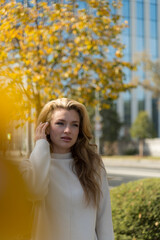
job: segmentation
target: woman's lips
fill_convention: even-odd
[[[73,139],[69,137],[61,137],[62,140],[67,141],[71,141]]]

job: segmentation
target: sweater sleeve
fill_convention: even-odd
[[[98,240],[114,240],[114,237],[112,219],[111,206],[109,188],[107,179],[107,175],[105,170],[102,171],[102,176],[101,189],[102,193],[98,210],[97,211],[96,230]]]
[[[37,141],[35,146],[31,154],[29,159],[27,160],[22,161],[21,165],[20,166],[20,171],[21,171],[27,186],[29,193],[30,200],[40,200],[44,198],[48,191],[49,177],[50,161],[51,161],[49,144],[45,139],[41,139]]]

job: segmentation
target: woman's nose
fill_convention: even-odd
[[[69,133],[71,132],[70,126],[66,126],[64,130],[64,132]]]

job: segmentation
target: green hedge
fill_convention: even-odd
[[[145,179],[132,182],[126,184],[122,184],[121,186],[111,189],[111,201],[112,207],[113,223],[115,236],[115,240],[160,240],[160,178],[155,178],[151,179]]]

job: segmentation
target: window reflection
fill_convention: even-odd
[[[137,90],[138,94],[138,111],[142,111],[145,110],[145,96],[144,89],[140,86],[139,85]]]
[[[154,98],[152,98],[152,120],[155,130],[156,128],[156,133],[158,133],[158,130],[160,126],[158,124],[158,99]]]
[[[157,4],[157,0],[150,0],[150,3]]]
[[[140,37],[137,37],[136,40],[136,51],[141,52],[144,50],[144,38]]]
[[[143,81],[143,80],[145,76],[145,74],[143,70],[143,66],[141,63],[140,67],[139,65],[136,72],[136,76],[138,76],[139,80],[139,81]]]
[[[126,46],[124,50],[125,55],[126,54],[129,54],[130,52],[130,37],[128,36],[123,36],[122,41],[125,46]]]
[[[155,20],[156,22],[157,18],[157,4],[150,4],[150,18],[151,20]]]
[[[130,34],[130,2],[127,0],[122,0],[122,10],[123,22],[126,21],[128,22],[128,27],[123,30],[122,33],[122,42],[125,46],[124,50],[123,51],[123,55],[124,53],[123,59],[124,61],[128,61],[128,63],[131,59],[131,46],[130,39],[131,41]],[[126,76],[125,82],[129,82],[130,81],[130,77],[127,73]]]
[[[122,2],[123,6],[122,9],[122,13],[123,17],[129,17],[130,15],[129,5],[129,1],[123,0]]]
[[[131,61],[131,54],[130,53],[128,54],[124,54],[123,59],[124,61],[129,62]]]
[[[157,39],[153,38],[151,38],[150,41],[150,54],[154,57],[158,57],[158,46]]]
[[[130,23],[128,19],[124,19],[123,23],[125,21],[129,22],[128,23],[128,26],[127,27],[123,29],[122,34],[125,35],[129,35],[130,33]]]
[[[136,5],[136,14],[138,19],[143,19],[144,17],[144,6],[143,2],[137,2]]]
[[[128,91],[123,94],[124,102],[124,122],[126,126],[130,127],[131,125],[131,95],[129,91]]]
[[[157,22],[153,21],[150,21],[150,36],[153,38],[157,38]]]
[[[137,26],[137,36],[144,36],[144,21],[142,20],[137,19],[136,24],[137,22],[136,28]]]
[[[131,78],[131,72],[128,68],[124,68],[124,70],[123,70],[125,74],[125,81],[123,82],[128,83],[129,83]]]

